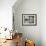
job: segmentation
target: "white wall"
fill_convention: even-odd
[[[36,45],[37,46],[41,46],[41,27],[40,29],[41,25],[40,27],[41,19],[41,1],[39,0],[18,0],[18,3],[17,1],[13,7],[14,18],[15,22],[14,21],[15,26],[15,30],[18,30],[18,32],[22,32],[25,39],[27,37],[29,39],[34,40],[34,41]],[[37,26],[22,26],[22,14],[37,14]]]
[[[0,0],[0,27],[6,27],[10,29],[12,28],[12,8],[13,4],[17,1],[15,0]]]
[[[42,39],[41,38],[42,42],[42,46],[46,46],[46,0],[42,0],[41,3],[41,37]]]

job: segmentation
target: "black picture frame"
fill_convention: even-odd
[[[37,14],[22,14],[22,26],[36,26],[37,24]]]

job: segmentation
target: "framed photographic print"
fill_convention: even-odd
[[[22,14],[22,26],[36,26],[37,24],[37,14]]]

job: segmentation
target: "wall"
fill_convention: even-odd
[[[17,1],[15,0],[0,0],[0,27],[6,27],[10,29],[12,28],[12,8],[13,4]]]
[[[42,0],[41,3],[41,34],[42,46],[46,46],[46,0]]]
[[[40,29],[41,25],[40,27],[41,21],[40,17],[41,19],[41,1],[39,0],[18,0],[13,7],[14,20],[16,20],[14,22],[15,26],[15,30],[18,30],[18,32],[22,32],[23,34],[23,36],[26,40],[26,38],[29,39],[33,40],[35,42],[36,46],[41,46],[41,27]],[[37,14],[37,26],[22,26],[22,14]]]

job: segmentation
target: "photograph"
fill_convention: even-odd
[[[22,14],[22,25],[25,26],[36,26],[37,24],[37,14]]]

